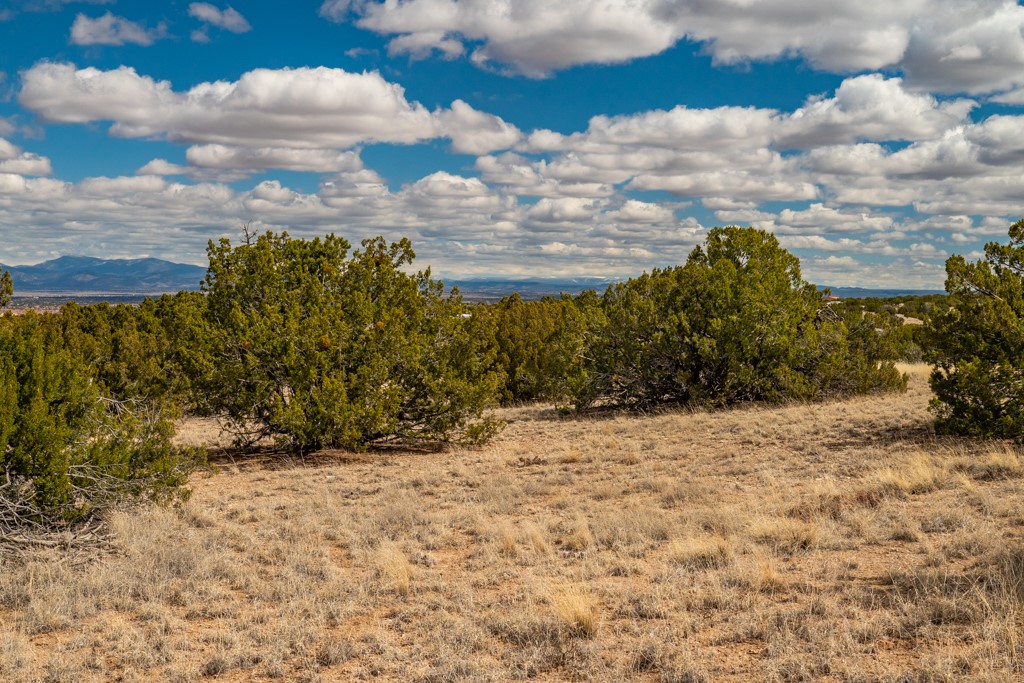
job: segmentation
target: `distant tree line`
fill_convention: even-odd
[[[801,276],[799,261],[766,232],[738,227],[714,228],[681,266],[653,271],[597,292],[524,302],[517,294],[492,304],[468,304],[425,271],[409,271],[415,255],[409,241],[365,240],[357,251],[337,236],[305,240],[271,232],[208,245],[209,267],[201,291],[148,299],[138,306],[67,304],[59,313],[0,316],[0,526],[19,515],[65,521],[86,518],[120,497],[168,499],[177,495],[198,455],[172,445],[174,420],[186,413],[220,417],[243,447],[267,438],[293,453],[325,448],[361,450],[386,444],[483,443],[501,428],[489,407],[545,400],[566,414],[600,407],[645,411],[665,406],[721,407],[749,402],[809,401],[904,389],[907,381],[894,365],[898,358],[924,354],[935,366],[932,380],[941,430],[1019,437],[1023,430],[1022,224],[1011,227],[1011,246],[988,245],[985,262],[971,265],[954,256],[947,265],[949,299],[916,298],[897,302],[829,302]],[[931,321],[911,332],[895,316],[896,311]],[[13,290],[6,272],[0,278],[0,304],[6,304]]]

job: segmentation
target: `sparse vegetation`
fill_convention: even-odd
[[[55,316],[0,317],[0,449],[6,467],[0,501],[66,521],[103,514],[108,541],[105,554],[74,555],[53,535],[13,556],[0,545],[0,678],[6,681],[243,679],[330,680],[856,681],[1017,680],[1024,672],[1023,462],[1019,445],[935,436],[924,367],[892,363],[901,342],[885,318],[827,307],[799,274],[798,262],[764,232],[718,229],[682,268],[654,272],[597,295],[467,308],[426,273],[407,275],[411,246],[371,240],[349,258],[344,241],[248,235],[244,245],[213,244],[205,294],[165,297],[137,308],[69,306]],[[243,441],[275,436],[283,452],[219,451],[215,468],[191,476],[194,495],[178,507],[121,508],[122,493],[146,497],[172,496],[187,474],[176,458],[182,448],[224,446],[215,420],[188,416],[173,443],[168,418],[183,407],[228,421]],[[645,414],[596,410],[565,420],[569,410],[530,405],[483,412],[505,376],[503,402],[533,401],[660,410]],[[444,451],[403,450],[424,442],[448,441]]]
[[[155,508],[112,513],[113,551],[74,566],[57,549],[41,548],[20,559],[0,558],[0,678],[17,682],[59,677],[81,680],[168,680],[227,679],[431,681],[435,680],[762,681],[1018,680],[1024,670],[1024,577],[1019,529],[1024,522],[1024,478],[1018,446],[958,441],[932,434],[925,366],[900,366],[912,378],[908,393],[857,397],[827,403],[563,420],[552,410],[535,406],[504,410],[508,428],[486,447],[443,452],[323,453],[291,461],[281,456],[219,461],[220,470],[193,476],[193,497],[178,510]],[[194,443],[210,439],[204,423],[188,420],[179,438]]]

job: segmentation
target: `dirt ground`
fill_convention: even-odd
[[[269,679],[311,681],[742,681],[1022,681],[1024,672],[1024,459],[1012,444],[946,440],[932,432],[925,367],[912,366],[909,392],[815,405],[562,419],[543,406],[504,411],[507,428],[489,447],[438,452],[320,453],[299,460],[272,454],[215,458],[219,470],[195,475],[191,500],[179,509],[153,508],[113,515],[114,547],[85,561],[50,550],[22,560],[0,560],[0,681],[168,681]],[[193,421],[182,427],[182,441],[215,445],[220,437],[212,423]]]

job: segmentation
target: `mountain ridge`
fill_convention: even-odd
[[[8,270],[13,280],[16,295],[49,294],[149,294],[174,293],[183,290],[197,290],[206,272],[205,267],[177,263],[152,257],[129,259],[106,259],[84,256],[66,255],[39,264],[24,266],[7,266],[0,263],[0,269]],[[445,281],[449,286],[457,286],[467,300],[496,300],[516,292],[525,298],[539,298],[543,296],[558,296],[560,292],[575,294],[586,289],[596,289],[599,293],[616,280],[590,276],[556,277],[522,277],[496,276],[492,277],[454,277]],[[836,295],[842,297],[887,297],[941,293],[942,290],[899,288],[827,287]]]
[[[105,259],[93,257],[67,255],[38,264],[23,266],[7,266],[0,263],[0,268],[10,272],[16,294],[55,293],[69,292],[84,293],[136,293],[141,294],[172,293],[184,290],[197,290],[206,271],[204,267],[176,263],[151,257],[134,259]]]

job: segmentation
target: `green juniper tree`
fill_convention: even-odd
[[[9,272],[5,270],[0,273],[0,311],[10,303],[13,293],[13,283]]]
[[[404,239],[389,245],[381,238],[363,241],[361,249],[348,256],[349,243],[332,235],[306,241],[268,232],[258,236],[246,234],[245,242],[236,246],[225,239],[209,245],[209,269],[203,285],[207,302],[201,316],[193,321],[194,352],[188,360],[198,401],[208,412],[227,415],[230,427],[244,444],[269,435],[296,452],[331,446],[358,450],[389,441],[483,440],[495,432],[496,424],[481,415],[496,395],[499,375],[485,369],[493,364],[493,351],[471,333],[471,322],[462,316],[465,309],[457,293],[444,296],[442,284],[430,278],[429,270],[413,275],[403,271],[415,258],[410,242]]]
[[[3,469],[0,480],[0,526],[27,519],[48,522],[65,522],[88,517],[114,503],[137,497],[164,499],[183,495],[191,456],[172,445],[173,425],[166,415],[133,398],[111,399],[98,379],[93,366],[84,359],[74,338],[57,315],[29,313],[0,319],[0,463]]]
[[[577,408],[599,403],[643,409],[662,403],[722,405],[746,401],[810,400],[856,393],[905,388],[906,380],[893,366],[892,330],[854,321],[848,322],[825,306],[815,286],[802,280],[798,258],[781,248],[773,235],[759,230],[732,226],[710,230],[705,244],[694,249],[684,266],[658,270],[610,287],[600,299],[599,310],[590,314],[582,382],[577,382],[574,397]]]
[[[927,339],[927,358],[934,366],[930,380],[935,396],[931,404],[937,415],[936,430],[945,433],[1023,439],[1024,435],[1024,219],[1009,227],[1009,244],[986,243],[984,259],[970,264],[961,255],[953,255],[946,262],[946,290],[950,297],[950,309],[937,311],[930,316]]]
[[[497,352],[497,363],[505,379],[501,397],[504,405],[541,400],[560,401],[565,395],[582,356],[585,322],[583,313],[572,297],[565,295],[559,298],[546,297],[540,300],[525,301],[516,293],[494,304],[475,306],[473,316],[489,327]]]

